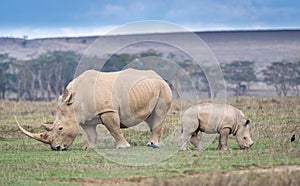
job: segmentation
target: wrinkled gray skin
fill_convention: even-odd
[[[241,149],[246,149],[251,147],[254,143],[250,136],[249,128],[250,120],[245,118],[244,114],[239,110],[233,106],[209,103],[203,103],[198,105],[191,107],[185,111],[182,117],[182,137],[181,135],[182,145],[181,150],[187,150],[187,145],[189,141],[197,148],[199,148],[199,140],[197,136],[199,132],[203,132],[209,134],[219,133],[220,134],[218,147],[216,148],[219,150],[230,150],[227,144],[228,136],[231,134],[235,135],[238,144]]]
[[[170,107],[172,98],[172,93],[167,83],[157,74],[153,71],[146,71],[131,69],[118,72],[106,73],[93,70],[86,71],[69,83],[63,95],[59,96],[56,118],[53,125],[43,125],[47,132],[38,134],[34,134],[25,130],[18,124],[20,129],[28,136],[44,143],[49,144],[53,150],[66,150],[72,144],[74,140],[79,134],[79,127],[81,126],[87,134],[88,143],[83,149],[92,149],[96,147],[97,136],[96,129],[96,125],[103,124],[114,138],[117,143],[117,148],[127,148],[131,146],[124,137],[120,129],[134,126],[144,121],[147,123],[152,133],[149,143],[146,145],[152,144],[159,146],[161,141],[162,129],[162,123]]]

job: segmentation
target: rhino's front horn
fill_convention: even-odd
[[[27,131],[23,128],[21,127],[15,115],[15,120],[19,128],[23,133],[29,137],[37,140],[47,144],[50,144],[50,142],[45,138],[47,134],[45,133],[35,134]]]

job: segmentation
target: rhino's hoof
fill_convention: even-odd
[[[158,148],[160,147],[156,145],[152,142],[150,143],[148,143],[147,146],[150,147],[154,148]]]
[[[125,146],[118,146],[117,149],[126,149],[131,147]]]
[[[227,147],[223,147],[219,150],[227,151],[231,151],[231,148]]]
[[[117,147],[115,148],[119,149],[123,149],[130,148],[130,144],[128,143],[126,144],[121,144],[117,145]]]
[[[180,151],[188,151],[190,149],[184,148],[180,148]]]

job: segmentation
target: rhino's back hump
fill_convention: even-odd
[[[169,107],[172,98],[172,94],[170,89],[167,83],[159,76],[155,72],[151,71],[140,71],[132,69],[127,71],[131,73],[136,72],[136,74],[132,75],[126,73],[127,75],[119,86],[117,92],[118,96],[117,98],[121,108],[122,115],[128,115],[132,114],[139,118],[143,119],[149,115],[155,107],[159,100],[165,101],[166,107]]]
[[[227,127],[232,128],[233,124],[234,126],[236,122],[235,112],[235,108],[229,105],[223,104],[205,103],[203,103],[199,105],[199,110],[198,115],[199,119],[201,122],[202,127],[207,133],[211,133],[218,132],[223,128]]]

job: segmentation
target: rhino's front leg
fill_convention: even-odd
[[[227,145],[228,137],[228,136],[230,133],[230,128],[223,128],[222,130],[221,128],[219,140],[219,144],[217,148],[219,150],[230,150]]]
[[[119,116],[117,113],[113,112],[109,112],[102,114],[100,117],[102,122],[106,127],[109,131],[112,136],[113,136],[117,143],[117,148],[129,148],[130,146],[130,145],[126,140],[123,135],[120,128],[120,121]]]
[[[86,133],[88,138],[88,144],[83,147],[82,149],[85,150],[91,149],[95,149],[96,145],[97,138],[96,125],[81,125],[81,126]]]

